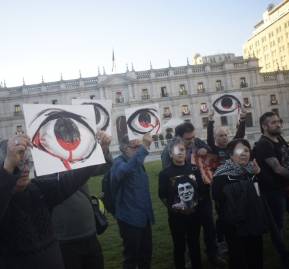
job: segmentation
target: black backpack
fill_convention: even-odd
[[[102,180],[102,200],[104,204],[106,210],[113,215],[115,214],[116,196],[121,186],[121,182],[116,183],[113,179],[111,175],[111,169],[107,171]],[[122,159],[126,161],[125,158],[121,157]]]

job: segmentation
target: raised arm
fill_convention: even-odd
[[[236,133],[234,137],[234,139],[239,138],[244,138],[245,136],[246,120],[246,116],[247,112],[244,108],[241,110],[239,122]]]
[[[29,180],[27,175],[21,178],[21,174],[17,167],[21,162],[24,158],[26,150],[30,144],[30,141],[28,137],[24,135],[12,136],[8,141],[2,141],[0,145],[0,219],[4,215],[8,207],[14,193],[17,187],[25,187],[29,184]],[[19,181],[20,177],[22,182]]]
[[[133,173],[138,167],[143,166],[145,157],[148,155],[148,151],[142,144],[136,153],[136,154],[126,161],[121,160],[123,159],[116,160],[115,164],[112,167],[111,174],[112,172],[112,177],[119,181],[128,175]]]
[[[213,113],[210,113],[209,117],[208,117],[207,134],[207,142],[209,146],[213,151],[215,147],[215,145],[214,130],[214,126]]]

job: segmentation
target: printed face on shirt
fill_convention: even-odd
[[[250,159],[250,151],[248,147],[240,143],[236,145],[232,155],[231,158],[233,162],[242,166],[243,166],[247,165]]]
[[[186,149],[184,145],[185,144],[177,144],[179,145],[175,145],[171,154],[172,159],[175,164],[180,164],[178,163],[183,164],[185,162],[186,154]]]

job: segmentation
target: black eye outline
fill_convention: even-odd
[[[74,163],[77,161],[84,161],[88,159],[93,153],[98,144],[97,142],[96,135],[94,131],[84,119],[85,119],[85,117],[77,114],[60,109],[54,108],[48,108],[38,113],[30,123],[29,126],[31,126],[39,117],[43,115],[46,116],[46,117],[39,126],[32,137],[32,142],[33,146],[44,152],[45,152],[50,155],[59,159],[63,164],[67,170],[71,170],[71,168],[70,163]],[[74,161],[66,160],[57,155],[50,152],[40,143],[39,136],[40,129],[50,121],[55,120],[63,119],[67,119],[68,118],[72,118],[73,119],[87,128],[94,138],[94,144],[90,152],[84,158],[75,160]],[[72,126],[73,128],[78,126]],[[55,130],[55,125],[54,127],[54,132]],[[57,138],[55,134],[56,140]],[[71,120],[70,121],[73,123]],[[56,125],[57,121],[55,124]]]
[[[157,109],[151,108],[142,108],[144,109],[139,109],[130,115],[129,119],[127,121],[127,126],[134,132],[138,134],[144,135],[144,134],[152,132],[156,127],[157,129],[156,133],[158,133],[160,129],[160,120],[158,116],[157,115]],[[135,128],[134,129],[133,123],[132,125],[134,119],[137,118],[137,115],[142,113],[147,113],[150,117],[152,116],[156,118],[156,124],[155,126],[151,126],[153,127],[152,129],[148,131],[144,131],[138,130]]]
[[[241,102],[233,95],[225,94],[227,95],[223,95],[216,99],[213,104],[213,109],[214,107],[215,111],[222,115],[230,113],[236,110],[236,109],[240,109],[241,107]],[[221,100],[225,98],[230,98],[232,99],[237,103],[235,107],[234,108],[230,110],[224,111],[217,107],[217,103],[221,101]],[[231,107],[233,105],[232,103]]]
[[[107,120],[105,122],[104,126],[99,129],[103,131],[104,131],[108,128],[110,121],[110,117],[109,113],[106,109],[105,107],[98,103],[90,102],[85,102],[80,104],[85,105],[92,105],[94,109],[95,113],[96,125],[98,126],[99,123],[101,119],[101,115],[100,114],[99,109],[102,110],[107,118]]]

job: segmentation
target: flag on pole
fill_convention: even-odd
[[[114,72],[116,68],[115,58],[114,51],[113,49],[112,54],[112,72]]]

